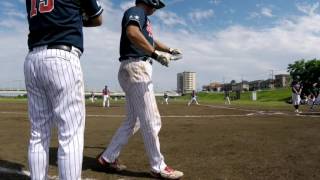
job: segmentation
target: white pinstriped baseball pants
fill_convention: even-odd
[[[29,168],[31,172],[31,180],[43,180],[48,178],[49,156],[49,150],[51,135],[51,130],[55,125],[58,130],[58,140],[59,144],[58,151],[59,180],[76,180],[81,179],[81,175],[83,152],[85,116],[84,91],[83,76],[80,64],[79,58],[74,51],[74,47],[71,52],[55,49],[47,49],[45,45],[33,49],[27,56],[25,60],[24,67],[25,80],[28,98],[28,109],[31,128],[28,154],[29,160]]]
[[[119,82],[126,95],[126,104],[127,116],[113,137],[107,149],[103,152],[102,157],[109,162],[113,162],[118,157],[123,146],[127,143],[129,138],[140,128],[144,143],[151,167],[154,172],[158,172],[166,167],[163,156],[160,151],[160,144],[158,134],[161,127],[161,120],[156,101],[153,89],[152,78],[152,67],[149,62],[131,59],[124,61],[121,63],[118,75]]]

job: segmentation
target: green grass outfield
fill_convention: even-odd
[[[0,97],[0,102],[14,103],[21,102],[27,102],[27,98],[23,97],[24,98],[20,97]]]
[[[232,105],[241,106],[241,105],[248,106],[259,106],[266,107],[270,106],[275,107],[279,107],[288,106],[288,102],[291,98],[291,92],[290,88],[283,88],[279,89],[267,90],[257,91],[257,99],[256,101],[252,101],[252,92],[245,92],[241,93],[240,98],[239,100],[232,100],[231,103]],[[198,96],[198,101],[202,103],[224,104],[224,93],[222,92],[216,93],[218,92],[200,92],[196,95]],[[190,94],[189,94],[176,98],[177,101],[189,101],[191,97],[190,98]],[[233,96],[236,94],[232,92],[229,96]]]
[[[275,107],[288,106],[288,102],[291,98],[291,93],[290,88],[281,88],[283,89],[265,90],[261,91],[257,91],[257,100],[252,102],[252,92],[245,92],[241,93],[239,100],[232,100],[231,103],[232,105],[239,106],[243,105],[246,106],[259,106],[266,107],[270,106]],[[202,103],[219,104],[224,104],[224,93],[222,92],[219,93],[215,92],[198,92],[198,101]],[[2,97],[0,100],[2,102],[25,102],[28,100],[24,97]],[[185,103],[190,100],[190,94],[179,97],[171,98],[170,101]],[[162,97],[157,97],[157,99],[160,103],[162,101]],[[95,103],[102,103],[102,99],[98,99]],[[230,97],[236,94],[234,93],[230,93]],[[119,102],[123,102],[123,99],[120,99]],[[92,103],[88,100],[87,98],[87,103]],[[115,100],[111,100],[111,104],[112,102]]]

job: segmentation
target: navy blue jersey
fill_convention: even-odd
[[[300,82],[296,81],[293,81],[291,84],[293,94],[294,93],[296,92],[294,91],[295,89],[298,93],[303,87],[303,86]]]
[[[126,32],[127,27],[132,24],[138,26],[139,26],[140,30],[149,43],[153,46],[154,46],[154,42],[153,38],[152,27],[150,21],[142,8],[138,7],[130,7],[124,14],[122,21],[122,31],[120,45],[120,61],[123,60],[127,59],[130,57],[148,57],[149,55],[142,50],[135,46],[128,38]]]
[[[192,97],[196,97],[196,92],[194,91],[192,91],[191,95]]]
[[[102,8],[97,0],[30,0],[26,0],[26,7],[28,15],[29,28],[28,43],[29,49],[32,49],[33,47],[52,44],[56,44],[71,45],[76,47],[83,51],[83,34],[82,29],[83,25],[82,18],[82,11],[86,12],[87,15],[91,18],[98,16],[103,12]]]

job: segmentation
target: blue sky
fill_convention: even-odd
[[[268,79],[272,71],[276,74],[285,73],[288,64],[300,59],[307,59],[320,58],[320,0],[170,0],[166,0],[167,7],[156,12],[151,18],[155,36],[159,40],[171,47],[180,48],[184,54],[182,61],[172,62],[168,68],[154,64],[154,84],[157,91],[174,90],[176,86],[176,74],[185,71],[192,71],[197,72],[197,88],[214,81],[224,82],[247,80]],[[100,0],[105,10],[103,14],[104,20],[103,26],[98,28],[89,28],[84,30],[85,40],[85,52],[81,60],[87,90],[100,90],[106,83],[114,91],[121,90],[117,81],[118,60],[118,52],[121,20],[124,10],[133,5],[135,1],[129,0]],[[24,88],[23,64],[27,49],[27,40],[28,28],[26,20],[25,0],[1,0],[0,5],[0,39],[0,88],[11,87]]]

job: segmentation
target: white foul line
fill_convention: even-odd
[[[287,113],[276,111],[267,111],[255,110],[247,109],[237,108],[221,106],[211,105],[198,105],[200,106],[216,108],[224,109],[237,110],[250,112],[254,112],[252,113],[246,114],[246,116],[261,115],[271,115],[269,116],[275,115],[292,116],[308,117],[315,118],[319,118],[319,116],[318,114],[298,113]]]
[[[230,107],[223,106],[211,105],[200,105],[199,103],[199,106],[209,107],[214,108],[222,109],[237,110],[251,112],[259,112],[256,110],[245,109]]]
[[[164,115],[160,117],[165,118],[206,118],[223,117],[241,117],[257,115],[285,115],[285,114],[277,112],[273,113],[268,113],[264,112],[256,111],[256,113],[240,114],[236,114],[224,115],[226,114],[220,115]],[[98,115],[88,114],[85,116],[90,117],[98,117],[115,118],[123,118],[127,116],[125,115]],[[2,114],[12,114],[23,115],[27,115],[27,113],[8,112],[7,112],[0,112]]]
[[[248,112],[247,114],[233,114],[207,115],[163,115],[160,117],[165,118],[205,118],[224,117],[237,117],[256,116],[268,115],[270,116],[277,115],[288,116],[292,116],[311,117],[320,117],[316,115],[298,114],[288,113],[276,111],[266,111],[247,109],[238,108],[212,105],[197,105],[199,106],[222,109],[236,110]],[[102,115],[96,114],[88,114],[85,116],[90,117],[97,117],[116,118],[123,118],[127,116],[125,115],[106,115],[100,114]],[[0,114],[9,114],[22,115],[26,116],[27,114],[26,112],[2,111]]]

